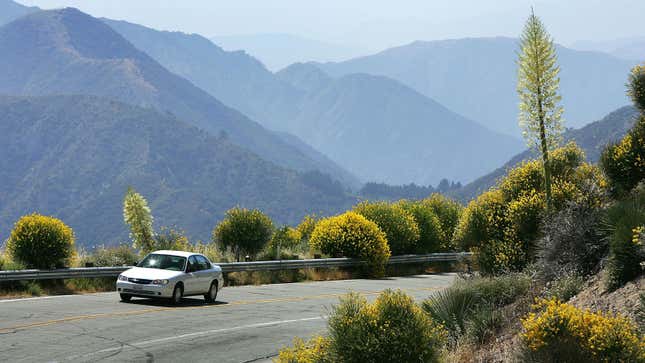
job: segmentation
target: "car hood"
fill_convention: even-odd
[[[171,279],[180,275],[184,273],[180,271],[165,270],[161,269],[145,268],[134,267],[121,274],[129,278],[147,279],[151,280],[158,279]]]

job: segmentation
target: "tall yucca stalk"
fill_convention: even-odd
[[[552,39],[538,17],[532,12],[526,23],[520,41],[521,48],[518,59],[518,82],[517,89],[520,99],[520,106],[519,123],[528,146],[541,151],[544,171],[544,182],[548,209],[551,209],[552,202],[551,191],[551,173],[549,161],[549,152],[561,142],[563,109],[559,104],[562,98],[559,94],[559,73],[560,69],[557,63],[556,50]]]
[[[130,228],[130,236],[133,241],[134,248],[140,249],[144,254],[152,251],[154,247],[153,217],[149,208],[147,202],[143,196],[136,192],[132,188],[128,188],[124,201],[123,209],[124,221]]]

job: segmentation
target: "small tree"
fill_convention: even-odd
[[[149,207],[144,197],[138,193],[133,188],[129,188],[125,196],[123,209],[124,221],[130,228],[130,237],[133,242],[134,249],[140,249],[142,253],[150,253],[154,248],[153,218]]]
[[[70,259],[74,254],[74,235],[72,229],[58,219],[37,214],[32,214],[21,218],[16,222],[7,243],[7,252],[16,260],[22,263],[28,268],[35,268],[48,269],[54,267],[63,267],[68,265]]]
[[[176,229],[166,227],[162,227],[160,232],[154,236],[154,245],[155,249],[162,250],[187,250],[191,247],[188,239],[183,232],[175,230]]]
[[[540,20],[532,11],[520,39],[521,49],[518,60],[518,82],[517,89],[520,99],[520,109],[519,122],[528,145],[541,151],[544,174],[544,179],[547,209],[551,209],[552,200],[551,193],[551,172],[549,162],[549,151],[558,145],[561,139],[562,129],[561,117],[564,109],[559,105],[561,98],[558,92],[559,88],[559,73],[560,69],[557,63],[556,50],[553,41]]]
[[[270,249],[276,256],[279,260],[281,252],[285,249],[295,250],[300,246],[301,242],[301,235],[298,229],[290,227],[285,225],[277,229],[274,233],[271,240],[270,245]]]
[[[246,254],[254,256],[266,246],[271,239],[273,232],[273,225],[271,219],[263,213],[256,209],[250,210],[237,207],[227,211],[224,220],[219,223],[212,232],[212,241],[217,244],[223,249],[230,248],[234,253],[237,261],[240,261],[241,255]]]

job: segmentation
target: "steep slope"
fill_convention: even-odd
[[[509,38],[476,38],[425,42],[419,41],[403,46],[389,49],[374,55],[358,58],[343,62],[322,64],[322,68],[334,77],[359,72],[386,76],[400,81],[458,113],[480,122],[489,128],[520,138],[517,123],[516,64],[518,40]],[[558,46],[559,63],[561,67],[561,88],[568,127],[580,127],[590,120],[598,119],[609,112],[628,103],[625,92],[624,84],[632,62],[618,59],[602,53],[576,51]]]
[[[308,92],[307,96],[299,106],[297,115],[286,124],[287,129],[300,137],[365,180],[397,184],[416,183],[424,185],[437,183],[443,178],[467,181],[489,170],[513,153],[521,149],[521,143],[511,138],[494,133],[478,124],[452,112],[436,102],[391,79],[363,74],[353,74],[336,79],[326,76],[312,64],[296,64],[280,72],[278,76]]]
[[[233,107],[268,127],[278,124],[290,107],[283,106],[297,104],[302,92],[279,80],[258,61],[242,51],[231,52],[225,51],[200,35],[177,32],[159,31],[129,22],[101,19],[139,49],[149,55],[170,71],[186,79],[228,105]],[[329,174],[344,184],[353,188],[359,188],[360,182],[356,177],[292,135],[278,134],[281,140],[315,163],[317,169]]]
[[[573,140],[584,150],[588,161],[594,163],[598,161],[601,153],[605,146],[622,138],[633,125],[635,119],[638,115],[636,109],[630,106],[626,106],[612,112],[600,120],[591,123],[579,129],[570,129],[565,132],[564,137],[565,141]],[[453,196],[463,201],[468,201],[474,198],[494,185],[499,178],[506,174],[507,170],[525,160],[536,157],[532,151],[527,150],[513,157],[501,167],[488,174],[481,177],[459,189],[449,193]]]
[[[264,210],[279,223],[296,223],[304,214],[312,212],[334,213],[348,207],[353,202],[334,184],[307,174],[301,175],[263,160],[225,139],[215,137],[170,115],[92,96],[60,96],[26,97],[2,96],[0,100],[0,144],[3,148],[0,169],[0,240],[4,240],[12,225],[19,216],[36,211],[61,218],[76,231],[78,243],[85,245],[123,241],[127,240],[127,230],[122,220],[122,199],[127,186],[133,186],[148,199],[155,216],[155,226],[175,226],[184,230],[194,239],[209,240],[212,228],[227,209],[237,205]]]
[[[319,166],[295,147],[286,143],[279,137],[237,111],[226,106],[206,92],[196,87],[188,81],[170,72],[146,54],[140,51],[111,28],[99,20],[72,8],[44,11],[25,16],[0,28],[0,87],[0,93],[31,95],[64,94],[88,94],[106,97],[136,105],[155,108],[163,112],[173,113],[183,120],[199,127],[214,135],[225,134],[234,142],[275,163],[298,170],[316,170]]]

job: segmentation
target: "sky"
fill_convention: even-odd
[[[207,36],[267,33],[286,33],[327,42],[373,50],[378,50],[419,40],[490,36],[518,36],[532,5],[545,23],[557,42],[567,45],[579,40],[604,40],[645,35],[641,18],[645,11],[645,1],[639,0],[440,0],[226,0],[16,0],[25,5],[34,5],[45,9],[72,6],[97,17],[125,20],[162,30],[175,30]]]

